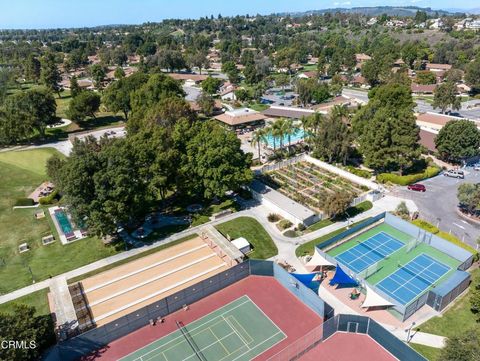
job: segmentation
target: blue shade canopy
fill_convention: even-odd
[[[313,279],[316,275],[316,273],[301,274],[297,273],[292,273],[291,275],[293,276],[299,281],[303,284],[308,287],[312,283]]]
[[[329,284],[332,285],[338,284],[339,285],[358,285],[358,283],[355,279],[351,277],[337,264],[336,269],[336,271],[334,277],[330,280]]]

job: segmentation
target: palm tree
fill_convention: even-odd
[[[274,151],[276,150],[275,147],[276,139],[278,136],[281,149],[283,147],[284,127],[284,118],[280,118],[274,122],[271,127],[271,134],[274,140]]]
[[[286,119],[283,125],[284,127],[284,133],[287,137],[288,141],[288,150],[290,150],[291,144],[291,136],[294,135],[297,130],[296,126],[294,125],[293,120],[289,118],[290,119]]]
[[[262,142],[267,143],[267,129],[265,128],[260,128],[253,132],[252,137],[252,145],[258,147],[258,157],[260,161],[261,159],[261,144]]]

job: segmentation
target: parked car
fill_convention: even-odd
[[[480,171],[480,163],[476,163],[472,165],[473,169],[473,170],[478,171]]]
[[[450,170],[446,172],[444,172],[444,176],[460,179],[464,179],[464,172],[460,170]]]
[[[412,184],[407,186],[407,189],[410,190],[415,191],[424,192],[426,191],[426,187],[422,184],[418,184],[418,183],[416,184]]]

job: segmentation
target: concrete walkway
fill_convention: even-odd
[[[446,337],[431,334],[422,332],[416,332],[414,327],[411,332],[409,342],[428,346],[436,348],[444,348]],[[343,303],[339,300],[323,286],[320,286],[319,291],[319,295],[324,301],[335,309],[335,313],[360,315],[364,316]],[[393,334],[402,341],[407,341],[408,332],[404,329],[387,324],[381,323],[382,326]]]
[[[55,309],[56,323],[68,333],[68,329],[74,330],[78,325],[78,321],[72,299],[68,288],[67,279],[61,276],[51,279],[50,286],[50,290],[51,296],[53,300]]]

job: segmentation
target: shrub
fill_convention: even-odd
[[[268,221],[273,223],[278,221],[280,220],[280,216],[279,215],[274,213],[270,213],[267,217]]]
[[[34,205],[34,203],[33,199],[29,198],[18,198],[15,203],[14,206],[30,206]]]
[[[51,194],[45,197],[43,197],[39,199],[39,203],[42,205],[46,205],[54,203],[58,200],[58,191],[56,190],[54,190]]]
[[[410,217],[410,213],[405,201],[402,201],[396,208],[395,213],[399,216],[404,219],[409,219]]]
[[[293,230],[288,230],[283,233],[284,236],[292,238],[297,237],[297,232]]]
[[[396,174],[390,173],[382,173],[377,176],[377,181],[381,183],[388,183],[388,182],[404,186],[417,182],[421,180],[433,177],[440,173],[441,169],[437,167],[429,166],[424,172],[420,173],[412,174],[401,176]]]
[[[297,227],[298,231],[304,231],[306,228],[304,224],[303,223],[299,223]]]
[[[284,230],[291,227],[293,224],[289,220],[285,219],[284,219],[279,222],[278,226],[280,230]]]
[[[356,168],[352,166],[347,166],[346,168],[350,173],[354,174],[363,178],[370,179],[372,175],[371,174],[369,171],[362,169]]]

